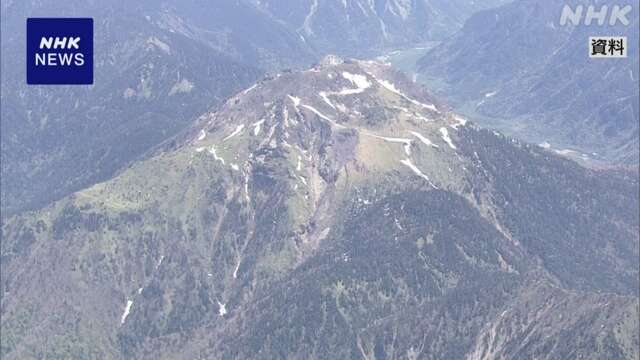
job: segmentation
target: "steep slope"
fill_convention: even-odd
[[[247,4],[231,2],[210,3],[204,12],[197,1],[165,2],[145,1],[132,3],[123,1],[96,2],[76,1],[55,2],[51,1],[2,1],[2,209],[6,213],[39,207],[70,193],[112,176],[121,167],[183,130],[200,114],[229,96],[252,83],[264,72],[283,67],[307,66],[315,59],[301,40],[282,25]],[[24,71],[25,18],[38,16],[89,16],[95,19],[95,77],[93,86],[27,86]],[[249,21],[260,36],[248,33],[244,21]],[[202,16],[208,16],[211,22],[205,23]]]
[[[252,0],[257,6],[296,30],[305,41],[324,54],[328,52],[363,57],[379,55],[381,51],[393,48],[412,46],[433,40],[441,40],[460,28],[466,19],[477,11],[504,4],[506,0],[477,1],[461,0],[434,1],[418,0],[379,0],[374,1],[360,0],[347,1],[341,0],[306,0],[293,2],[284,0]]]
[[[1,265],[2,357],[7,359],[33,357],[182,358],[486,358],[494,354],[509,358],[575,354],[634,359],[638,354],[638,221],[637,174],[589,171],[540,147],[520,143],[467,122],[405,78],[379,63],[348,61],[330,57],[311,70],[268,77],[226,101],[217,112],[203,114],[190,132],[172,141],[145,160],[134,163],[115,178],[74,194],[40,211],[4,220]]]
[[[422,76],[427,83],[441,87],[440,93],[453,101],[463,112],[476,115],[486,123],[533,142],[548,143],[557,150],[571,149],[574,156],[581,156],[595,160],[637,165],[639,149],[639,98],[638,1],[581,1],[557,2],[541,0],[526,0],[478,13],[470,18],[459,33],[427,54],[419,63]],[[585,14],[587,5],[594,5],[598,11],[603,4],[611,10],[616,5],[631,4],[632,10],[627,16],[631,23],[627,26],[619,22],[614,26],[608,25],[609,17],[603,26],[596,25],[560,26],[562,8],[566,3],[572,6],[583,5]],[[591,59],[588,55],[589,36],[627,36],[629,53],[626,59]]]

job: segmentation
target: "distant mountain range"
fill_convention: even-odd
[[[526,144],[479,127],[455,113],[413,82],[381,63],[327,58],[310,69],[270,76],[231,97],[215,111],[204,113],[190,129],[109,180],[70,195],[40,210],[4,219],[0,285],[2,319],[1,358],[150,358],[157,359],[230,358],[314,358],[417,359],[562,358],[637,359],[640,353],[638,287],[639,217],[637,173],[588,170],[539,146]]]
[[[638,165],[639,159],[639,102],[638,5],[638,1],[579,1],[561,2],[541,0],[523,0],[477,13],[471,17],[457,35],[433,49],[419,61],[419,71],[426,82],[465,113],[474,115],[486,125],[499,128],[510,134],[537,143],[544,143],[561,152],[597,162]],[[628,27],[619,22],[614,26],[608,25],[608,16],[604,25],[560,25],[561,10],[566,3],[574,9],[583,4],[585,15],[589,4],[594,5],[597,11],[604,4],[611,10],[616,6],[630,5],[632,10],[627,17],[630,21]],[[628,38],[628,59],[589,59],[589,36],[624,36]]]
[[[490,0],[480,1],[458,0],[306,0],[297,1],[277,0],[253,0],[257,7],[294,29],[305,42],[321,53],[332,53],[360,57],[370,57],[380,55],[382,51],[413,46],[429,41],[445,39],[463,26],[465,20],[475,12],[506,3],[508,0]]]

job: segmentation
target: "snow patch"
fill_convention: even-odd
[[[245,125],[243,124],[239,125],[238,125],[234,131],[229,135],[222,140],[225,141],[232,138],[237,135],[241,133],[244,128]]]
[[[220,161],[223,165],[225,164],[225,160],[217,155],[217,153],[214,145],[212,145],[208,151],[209,151],[209,153],[213,155],[215,160],[218,161]]]
[[[252,125],[254,128],[254,136],[256,136],[260,134],[262,124],[265,122],[265,119],[261,119],[261,120],[254,123]]]
[[[403,228],[400,224],[398,219],[396,218],[394,218],[395,222],[395,226],[400,230],[403,230]]]
[[[299,106],[301,102],[300,98],[291,95],[287,95],[291,100],[293,103],[295,107],[297,107]]]
[[[344,78],[352,82],[357,88],[360,92],[367,88],[371,87],[371,83],[370,83],[365,75],[358,74],[354,74],[347,72],[343,72],[342,75]]]
[[[357,88],[350,89],[346,88],[336,92],[327,92],[323,91],[319,93],[320,96],[326,104],[327,103],[331,108],[337,109],[327,96],[332,95],[339,95],[341,96],[357,94],[361,93],[372,85],[367,79],[365,75],[358,74],[354,74],[347,72],[343,72],[342,75],[345,79],[349,80]]]
[[[304,107],[313,112],[318,116],[323,119],[329,122],[333,125],[339,128],[346,128],[343,126],[338,124],[322,113],[313,107],[308,105],[301,105]]]
[[[133,302],[132,300],[127,300],[127,301],[123,314],[122,313],[120,324],[123,325],[130,312]]]
[[[372,75],[376,81],[386,89],[402,97],[415,105],[421,106],[425,108],[433,111],[439,114],[439,110],[432,104],[425,104],[418,101],[409,97],[395,87],[395,85],[385,80],[378,79]]]
[[[449,135],[448,130],[444,127],[443,127],[439,129],[442,139],[446,142],[451,149],[457,149],[455,145],[453,143]]]
[[[203,140],[206,136],[206,134],[205,130],[201,130],[197,139],[199,141]]]
[[[455,114],[454,119],[456,122],[456,124],[451,125],[452,128],[456,130],[461,126],[465,126],[467,124],[467,120],[466,119],[459,116],[460,115],[456,115]]]
[[[565,155],[565,156],[574,154],[578,154],[578,152],[574,150],[568,149],[562,149],[558,150],[555,150],[553,151],[560,155]]]
[[[403,143],[404,145],[404,150],[407,156],[411,156],[411,145],[412,141],[411,139],[399,138],[395,138],[385,137],[377,135],[371,135],[379,139],[381,139],[390,142],[399,143]]]
[[[245,200],[249,205],[251,201],[249,193],[249,172],[251,168],[251,166],[247,160],[245,167],[246,170],[244,174],[244,184]],[[252,156],[251,154],[250,157]]]
[[[404,165],[408,167],[417,175],[424,179],[433,187],[437,189],[437,187],[430,181],[429,177],[422,172],[419,168],[412,163],[410,159],[406,159],[399,161]]]
[[[218,300],[219,310],[219,316],[224,317],[227,313],[226,304],[222,303],[219,301]]]
[[[323,91],[319,92],[319,95],[323,100],[326,103],[331,107],[335,109],[335,107],[329,99],[328,97],[328,93]]]
[[[257,86],[257,84],[255,84],[251,86],[243,91],[242,94],[246,94],[250,92],[256,88]]]
[[[414,135],[416,137],[423,143],[426,145],[431,146],[435,148],[439,148],[439,146],[435,144],[427,138],[423,136],[423,135],[419,133],[414,131],[410,131],[410,133]]]

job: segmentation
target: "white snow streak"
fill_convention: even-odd
[[[442,138],[449,146],[449,147],[455,150],[456,148],[451,139],[449,136],[448,130],[445,128],[443,127],[439,129]]]
[[[338,124],[325,115],[323,114],[313,107],[308,105],[301,105],[304,107],[313,112],[318,116],[323,119],[329,122],[333,125],[339,128],[346,128],[342,125]]]
[[[347,72],[343,72],[342,75],[345,79],[349,80],[357,88],[350,89],[346,88],[336,92],[329,92],[323,91],[319,92],[319,95],[323,100],[327,104],[334,109],[336,109],[336,107],[327,96],[333,95],[337,95],[341,96],[357,94],[361,93],[372,85],[367,79],[365,75],[358,74],[354,74]]]
[[[294,96],[288,95],[287,95],[292,101],[295,107],[297,107],[299,106],[301,102],[300,98]]]
[[[412,134],[420,140],[420,141],[426,145],[431,146],[437,148],[439,148],[439,146],[435,144],[418,132],[410,131],[411,135]]]
[[[427,181],[431,186],[437,189],[437,187],[430,181],[429,177],[424,174],[419,168],[412,163],[410,159],[406,159],[399,161],[404,165],[408,167],[417,175],[421,177]]]
[[[213,155],[215,160],[220,161],[223,165],[225,164],[225,160],[217,155],[216,150],[214,145],[213,144],[209,150],[209,153]]]
[[[255,84],[251,86],[242,92],[244,94],[246,94],[250,92],[256,88],[257,86],[257,84]]]
[[[229,135],[222,140],[225,141],[241,133],[244,128],[245,125],[243,124],[239,125],[238,125],[234,131]]]
[[[261,120],[254,123],[252,125],[254,128],[254,136],[256,136],[260,134],[262,124],[265,122],[265,119],[261,119]]]
[[[319,95],[323,100],[326,103],[331,107],[335,109],[335,107],[329,99],[328,96],[329,93],[322,91],[318,93],[320,94]]]
[[[467,122],[467,120],[457,115],[455,115],[454,118],[455,119],[457,123],[450,126],[454,129],[457,130],[459,126],[465,126]]]
[[[395,85],[385,80],[381,80],[370,74],[376,81],[386,89],[402,97],[412,103],[416,105],[421,106],[428,109],[433,111],[439,113],[439,110],[432,104],[425,104],[418,101],[409,97],[396,88]]]
[[[370,87],[372,83],[370,83],[365,75],[358,74],[354,74],[347,72],[343,72],[342,75],[344,78],[352,82],[357,88],[361,92],[365,89]]]
[[[120,324],[123,325],[130,312],[131,307],[133,303],[133,301],[128,299],[123,313],[121,317],[121,321]]]
[[[200,132],[198,137],[197,140],[200,141],[204,139],[205,139],[206,135],[207,135],[205,131],[205,130],[202,129]]]
[[[399,138],[395,138],[385,137],[377,135],[371,134],[375,137],[389,142],[402,143],[404,144],[404,150],[407,156],[411,155],[411,145],[412,141],[411,139]]]

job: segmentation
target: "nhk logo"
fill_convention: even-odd
[[[586,13],[583,5],[578,5],[577,7],[573,8],[568,5],[565,5],[562,10],[560,21],[560,26],[566,26],[570,23],[575,26],[579,26],[582,21],[584,25],[589,26],[595,21],[599,26],[605,25],[608,15],[608,24],[611,26],[615,26],[618,22],[627,27],[630,23],[627,16],[633,9],[631,5],[616,5],[611,8],[606,5],[602,5],[598,11],[595,6],[591,5],[586,8]]]
[[[28,18],[27,23],[27,84],[93,84],[93,20],[89,18]]]
[[[75,53],[46,52],[36,53],[36,66],[68,66],[72,64],[76,66],[84,66],[84,54],[79,52]],[[78,44],[81,38],[80,37],[68,38],[65,37],[61,38],[55,37],[55,41],[53,37],[45,38],[44,36],[41,40],[39,48],[40,50],[47,49],[73,49],[78,50],[80,49]]]

